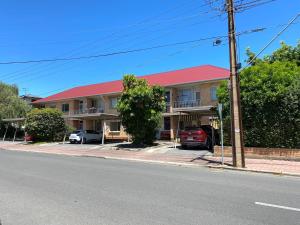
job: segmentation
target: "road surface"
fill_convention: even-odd
[[[111,160],[87,157],[77,157],[18,152],[0,150],[0,217],[2,225],[102,225],[169,225],[204,225],[208,224],[215,225],[224,224],[233,225],[238,224],[249,225],[257,224],[261,225],[276,224],[281,225],[300,224],[300,178],[229,171],[212,170],[205,168],[191,168],[115,160]]]

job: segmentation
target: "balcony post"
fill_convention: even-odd
[[[173,88],[171,88],[170,91],[170,98],[169,107],[169,111],[170,113],[173,112]]]
[[[107,121],[103,120],[103,124],[102,133],[102,145],[104,145],[105,134],[106,128],[106,122]]]

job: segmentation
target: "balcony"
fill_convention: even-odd
[[[104,109],[102,108],[98,108],[93,107],[89,108],[85,108],[77,110],[73,110],[75,111],[69,113],[69,115],[76,115],[91,114],[100,113],[104,113]]]
[[[187,100],[185,101],[175,101],[173,104],[173,108],[184,108],[199,107],[201,106],[201,101],[199,100]]]

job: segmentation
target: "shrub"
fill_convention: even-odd
[[[63,135],[66,131],[66,127],[64,119],[62,117],[62,113],[56,109],[48,108],[44,108],[46,109],[34,109],[28,113],[25,122],[25,129],[27,133],[33,137],[35,141],[53,141],[62,140]]]

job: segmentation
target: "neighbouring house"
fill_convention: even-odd
[[[36,96],[29,94],[24,94],[26,95],[21,95],[20,98],[27,102],[28,105],[32,105],[32,102],[42,99],[41,97]]]
[[[150,85],[159,85],[164,87],[166,92],[167,107],[163,114],[160,127],[158,128],[160,132],[160,138],[169,139],[174,139],[178,129],[182,129],[186,126],[196,125],[211,124],[214,116],[211,111],[211,108],[217,105],[217,101],[216,90],[222,80],[229,80],[229,70],[211,65],[203,65],[194,67],[148,75],[138,77],[147,80]],[[100,131],[105,130],[105,140],[118,139],[127,139],[127,135],[122,126],[116,107],[117,102],[123,88],[121,80],[114,81],[76,87],[67,90],[33,102],[34,106],[39,107],[47,107],[56,108],[62,111],[68,124],[78,129],[84,129]]]

